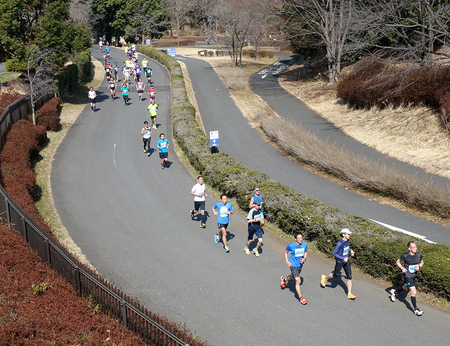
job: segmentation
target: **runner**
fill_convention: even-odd
[[[347,297],[352,300],[356,299],[356,297],[352,292],[352,277],[351,268],[348,256],[349,251],[352,257],[354,256],[354,252],[349,246],[349,239],[352,232],[346,228],[343,228],[340,232],[342,239],[338,241],[333,253],[336,260],[335,268],[334,271],[326,276],[322,275],[320,284],[323,288],[326,286],[327,280],[338,277],[343,267],[347,277],[348,294]]]
[[[142,61],[142,68],[145,70],[147,68],[148,64],[148,61],[145,56]]]
[[[121,91],[123,95],[123,98],[125,106],[129,105],[128,104],[128,97],[130,89],[129,88],[127,84],[127,83],[124,82],[122,85]]]
[[[260,201],[261,218],[264,219],[264,215],[262,209],[263,202],[262,201],[262,197],[260,194],[260,188],[256,186],[252,188],[254,189],[253,190],[254,194],[251,198],[250,202],[249,203],[249,209],[254,208],[254,204],[256,200]]]
[[[147,84],[151,84],[152,70],[150,66],[147,66],[145,69],[145,71],[147,79]]]
[[[107,46],[105,46],[105,51],[107,59],[110,59],[110,48],[107,44]]]
[[[414,315],[420,316],[424,313],[417,307],[416,300],[416,294],[415,279],[417,275],[417,271],[421,269],[424,264],[423,258],[420,252],[417,251],[417,245],[411,240],[408,244],[408,252],[404,254],[397,259],[396,264],[401,270],[404,275],[405,284],[396,289],[391,289],[390,291],[391,295],[390,298],[392,302],[395,302],[397,295],[405,290],[407,295],[409,291],[411,294],[411,301],[413,305],[414,309]],[[405,266],[403,266],[401,262],[404,262]]]
[[[117,83],[118,81],[118,77],[119,67],[116,61],[113,68],[114,70],[114,77],[116,81]]]
[[[157,129],[157,122],[156,117],[157,115],[158,105],[156,104],[154,99],[152,99],[150,105],[148,106],[148,110],[150,114],[150,118],[152,123],[152,127],[155,129]]]
[[[144,126],[141,131],[141,135],[143,136],[143,149],[146,154],[147,152],[147,156],[150,156],[151,154],[151,149],[150,147],[152,132],[151,128],[148,125],[148,121],[144,121]],[[147,150],[146,148],[147,146]]]
[[[263,236],[261,227],[264,223],[264,219],[261,216],[261,211],[260,206],[261,202],[259,200],[255,200],[253,205],[255,206],[249,211],[247,218],[248,228],[248,240],[245,247],[244,246],[244,251],[246,254],[250,254],[249,245],[253,240],[253,236],[256,234],[258,242],[256,246],[253,250],[253,252],[256,257],[260,257],[259,249],[262,244]]]
[[[109,64],[105,64],[105,69],[106,77],[107,81],[109,81],[111,76],[111,68]]]
[[[99,47],[100,51],[102,50],[103,42],[101,38],[98,43],[99,43]]]
[[[213,206],[213,211],[214,215],[218,215],[217,225],[219,230],[218,234],[215,235],[215,243],[218,244],[221,237],[225,252],[229,253],[230,249],[227,245],[227,229],[229,222],[229,217],[233,212],[233,207],[227,200],[227,195],[223,194],[221,196],[221,202],[217,203]]]
[[[154,100],[157,93],[157,92],[153,85],[151,85],[149,90],[148,91],[149,97],[151,101],[153,99]]]
[[[291,269],[291,273],[288,277],[281,277],[281,288],[285,288],[288,281],[295,279],[295,286],[298,297],[301,304],[306,305],[308,301],[302,297],[301,288],[301,276],[300,276],[302,268],[307,258],[307,244],[303,240],[303,236],[299,231],[294,234],[295,241],[287,246],[284,255],[287,266]]]
[[[124,71],[123,69],[124,79],[123,81],[126,83],[130,83],[129,82],[130,71],[128,67],[125,67]]]
[[[139,64],[135,64],[134,70],[135,80],[137,82],[138,82],[141,76],[141,66],[140,68]]]
[[[203,178],[202,176],[198,176],[197,180],[197,184],[194,185],[191,190],[191,195],[195,196],[194,197],[194,209],[190,211],[191,218],[193,219],[198,212],[199,210],[201,214],[201,220],[200,228],[204,228],[206,227],[205,210],[205,200],[207,197],[207,193],[205,192],[205,188],[206,188],[203,182]]]
[[[93,114],[96,109],[96,97],[97,95],[95,91],[94,91],[92,86],[91,86],[89,91],[88,92],[88,97],[89,99],[92,112]]]
[[[140,103],[141,102],[143,101],[143,94],[145,85],[144,84],[140,78],[139,78],[136,84],[136,89],[138,93],[138,97]]]
[[[115,98],[115,93],[116,85],[115,80],[114,78],[110,78],[109,82],[109,86],[112,100],[113,102]]]
[[[159,154],[161,161],[161,168],[164,169],[168,160],[168,152],[169,142],[165,137],[164,133],[161,133],[159,137],[160,137],[156,145],[159,149]]]

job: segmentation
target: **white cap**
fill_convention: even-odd
[[[347,233],[348,234],[352,234],[352,233],[349,229],[345,228],[343,228],[340,232],[340,234]]]

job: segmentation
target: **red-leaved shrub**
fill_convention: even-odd
[[[450,95],[450,67],[432,67],[408,65],[396,65],[392,66],[381,60],[373,59],[367,59],[355,65],[352,72],[341,77],[337,89],[337,96],[345,101],[352,107],[361,108],[379,107],[383,108],[389,105],[396,107],[401,106],[426,106],[436,110],[441,110],[446,116],[446,122],[450,119],[450,103],[448,99]]]
[[[115,320],[100,312],[95,310],[95,306],[88,299],[78,297],[72,287],[48,265],[44,264],[22,237],[3,225],[0,225],[0,337],[2,345],[17,345],[38,346],[46,344],[50,345],[98,345],[105,344],[110,345],[138,346],[145,345],[140,339]]]
[[[36,125],[40,125],[45,127],[47,131],[58,131],[60,108],[60,99],[55,97],[50,100],[43,105],[36,113]]]
[[[2,114],[4,110],[5,110],[7,106],[18,99],[24,95],[22,95],[13,91],[8,91],[0,93],[0,114]]]
[[[32,197],[35,187],[35,182],[36,176],[34,172],[31,168],[30,159],[38,154],[41,146],[46,141],[46,131],[44,127],[34,125],[30,122],[25,120],[20,120],[13,124],[6,138],[6,142],[0,155],[0,167],[3,187],[18,205],[31,217],[39,224],[50,233],[50,229],[40,217],[37,211]]]

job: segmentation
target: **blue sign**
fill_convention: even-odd
[[[167,54],[173,57],[175,57],[175,48],[171,48],[167,49]]]
[[[210,147],[218,147],[219,145],[219,132],[217,131],[210,131]]]

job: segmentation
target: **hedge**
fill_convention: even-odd
[[[57,131],[58,129],[60,118],[59,119],[60,109],[60,99],[55,97],[50,100],[43,105],[36,113],[36,124],[45,127],[47,131]]]
[[[75,63],[78,67],[78,77],[80,82],[86,81],[91,74],[91,53],[90,49],[86,49],[86,50],[81,52],[75,56],[74,61],[74,65]]]
[[[236,199],[240,208],[247,210],[253,186],[258,185],[264,193],[265,211],[266,219],[275,224],[288,235],[300,230],[309,241],[315,241],[319,250],[330,255],[339,237],[339,230],[345,227],[353,231],[351,244],[356,253],[353,263],[372,276],[385,279],[396,285],[403,279],[400,271],[394,263],[407,249],[407,244],[411,237],[376,225],[360,217],[354,216],[338,209],[333,208],[322,202],[299,193],[280,183],[273,181],[265,174],[249,169],[230,156],[224,153],[211,154],[208,139],[195,119],[195,110],[188,100],[180,66],[176,60],[164,53],[148,47],[138,46],[138,51],[162,63],[168,69],[172,82],[172,117],[173,135],[192,164],[204,177],[206,183]],[[419,239],[415,239],[426,264],[418,274],[417,286],[424,290],[450,300],[450,248],[444,245],[427,243]]]

